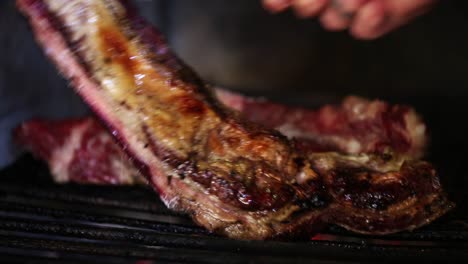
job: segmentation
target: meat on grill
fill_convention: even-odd
[[[198,223],[208,229],[234,238],[249,239],[263,239],[281,236],[306,235],[319,229],[326,223],[334,222],[357,232],[384,234],[417,227],[426,224],[452,208],[441,188],[432,166],[424,162],[407,160],[404,155],[371,154],[351,155],[332,153],[315,153],[297,149],[294,143],[278,132],[242,118],[239,114],[224,107],[211,93],[209,88],[172,53],[159,33],[136,15],[125,0],[76,0],[66,1],[44,0],[17,0],[19,9],[28,17],[38,41],[65,77],[69,79],[75,90],[94,111],[148,181],[169,208],[187,213]]]
[[[17,143],[23,146],[36,157],[46,161],[48,165],[55,182],[61,183],[72,182],[84,184],[119,185],[126,185],[138,183],[146,183],[144,178],[135,167],[127,156],[116,143],[109,132],[95,119],[95,118],[90,117],[86,118],[72,119],[61,121],[31,120],[22,124],[16,131],[14,136]]]
[[[392,106],[380,101],[370,101],[355,97],[347,97],[341,106],[326,106],[314,111],[303,108],[298,108],[248,97],[221,89],[216,89],[217,98],[228,107],[237,110],[249,120],[278,130],[293,140],[298,147],[309,152],[321,152],[330,151],[359,154],[366,153],[379,153],[383,154],[396,153],[413,158],[419,157],[424,151],[426,139],[425,126],[412,108],[396,105]],[[119,148],[105,128],[93,117],[59,121],[33,120],[23,123],[15,133],[16,141],[38,157],[46,161],[56,182],[72,182],[90,184],[108,184],[123,185],[143,182],[144,177],[136,170],[124,152]],[[386,118],[392,114],[394,118]],[[286,126],[289,130],[283,131]]]
[[[333,151],[350,154],[371,153],[398,153],[413,158],[421,158],[424,154],[427,143],[426,127],[417,113],[410,107],[403,105],[391,105],[385,102],[377,100],[371,101],[354,96],[349,96],[339,105],[326,105],[315,111],[303,108],[289,106],[271,102],[263,99],[251,98],[223,90],[217,89],[216,94],[220,101],[231,108],[239,111],[249,120],[277,130],[291,139],[295,138],[299,140],[301,147],[305,147],[311,151]]]

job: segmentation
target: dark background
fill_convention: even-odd
[[[465,185],[466,177],[464,171],[464,151],[467,146],[465,124],[468,93],[468,48],[467,1],[442,1],[432,12],[412,23],[376,41],[361,41],[353,39],[346,33],[326,33],[315,20],[297,20],[291,12],[272,16],[261,8],[260,1],[249,0],[235,1],[202,0],[192,1],[184,0],[156,1],[136,1],[144,16],[162,29],[176,53],[180,56],[206,79],[213,84],[255,95],[265,95],[279,101],[312,106],[329,102],[336,102],[345,95],[354,94],[373,98],[377,97],[396,102],[411,103],[425,117],[433,138],[429,158],[435,161],[442,171],[458,176],[443,178],[447,185]],[[18,150],[10,141],[11,129],[20,122],[35,116],[58,118],[87,114],[87,110],[35,44],[26,22],[16,11],[12,0],[0,1],[0,42],[2,54],[0,60],[0,167],[14,161]]]

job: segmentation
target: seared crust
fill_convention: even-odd
[[[326,213],[327,221],[344,227],[355,232],[366,234],[387,234],[405,230],[412,230],[429,223],[441,216],[455,206],[448,200],[441,186],[435,170],[428,162],[408,160],[397,156],[393,157],[373,155],[349,156],[340,155],[335,153],[310,154],[312,165],[323,177],[325,187],[333,202]]]
[[[76,90],[104,122],[114,136],[159,193],[162,200],[172,209],[187,212],[196,222],[210,230],[220,232],[234,238],[251,239],[262,239],[300,232],[304,226],[316,227],[324,215],[338,215],[339,210],[329,204],[336,204],[326,190],[322,177],[318,174],[305,154],[300,154],[286,137],[277,132],[243,120],[237,114],[226,109],[213,97],[208,89],[191,70],[180,62],[168,48],[160,34],[135,15],[124,1],[110,0],[79,0],[65,1],[43,0],[17,0],[19,8],[28,16],[38,41],[45,49],[47,54],[70,81]],[[315,228],[306,228],[310,232]]]

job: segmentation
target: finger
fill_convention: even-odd
[[[291,1],[293,0],[263,0],[262,2],[265,9],[266,9],[273,13],[277,13],[283,11],[288,8],[291,4]]]
[[[385,0],[385,5],[388,12],[390,16],[396,18],[393,20],[405,20],[407,21],[428,11],[437,1],[435,0],[414,0],[410,1],[406,0]]]
[[[364,39],[374,39],[386,33],[390,30],[391,26],[390,20],[387,16],[385,5],[382,1],[376,0],[372,0],[363,6],[356,14],[355,18],[351,26],[350,31],[353,36],[357,38]]]
[[[298,17],[304,18],[308,18],[318,16],[322,10],[326,7],[329,1],[330,0],[293,0],[292,5],[295,12]]]
[[[347,14],[353,14],[359,10],[365,3],[369,1],[370,0],[333,0],[335,8]]]
[[[372,11],[370,7],[365,10],[362,7],[362,13],[368,13],[363,15],[362,15],[360,20],[357,15],[357,17],[351,28],[351,34],[358,38],[365,39],[374,39],[383,35],[407,23],[411,20],[421,15],[429,10],[438,1],[434,0],[415,0],[411,1],[405,0],[381,0],[383,1],[374,0],[371,2],[377,2],[372,4],[374,10]],[[380,13],[380,19],[384,20],[380,22],[375,20],[367,23],[367,28],[364,24],[367,19],[362,17],[368,16],[372,17]],[[376,27],[372,28],[373,23]],[[374,11],[374,15],[370,14]],[[379,21],[379,18],[375,19]]]
[[[320,22],[321,22],[324,28],[330,31],[337,31],[344,30],[348,28],[351,22],[351,19],[335,8],[331,6],[324,11],[320,18]]]

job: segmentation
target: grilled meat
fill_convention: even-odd
[[[429,163],[423,161],[409,160],[401,156],[373,155],[360,155],[350,156],[333,153],[313,153],[308,156],[313,168],[322,176],[323,183],[332,202],[325,215],[327,223],[333,223],[355,232],[367,234],[387,234],[405,230],[410,230],[429,223],[442,215],[454,206],[444,194],[435,170]]]
[[[72,119],[61,121],[31,120],[21,125],[16,131],[14,135],[16,142],[26,148],[38,158],[47,161],[51,173],[55,182],[61,183],[72,182],[84,184],[119,185],[126,185],[140,183],[146,183],[146,181],[132,163],[128,157],[114,141],[110,133],[94,118],[86,118]]]
[[[416,162],[410,166],[402,157],[360,155],[348,156],[335,153],[324,153],[310,152],[309,157],[314,167],[324,179],[322,190],[322,196],[334,201],[322,214],[327,223],[339,224],[351,230],[363,233],[390,233],[410,228],[416,228],[413,224],[434,219],[444,212],[447,201],[439,197],[440,184],[432,167],[425,162]],[[112,139],[111,136],[95,118],[86,118],[57,121],[34,120],[26,122],[19,127],[15,133],[16,141],[28,149],[36,156],[47,161],[56,182],[74,182],[88,184],[120,185],[131,184],[146,184],[144,178],[132,164],[127,156]],[[377,212],[386,216],[371,217]],[[379,168],[389,173],[378,173]],[[321,200],[312,200],[311,202],[320,203]],[[297,178],[303,182],[307,179]]]
[[[334,154],[319,156],[306,150],[298,150],[294,143],[278,132],[244,119],[237,113],[226,108],[212,95],[210,89],[170,51],[161,35],[138,16],[125,0],[79,0],[65,1],[43,0],[17,0],[19,8],[29,19],[38,41],[63,74],[69,79],[75,90],[95,112],[169,208],[187,213],[198,223],[210,230],[241,239],[263,239],[281,236],[306,235],[321,228],[324,222],[334,221],[357,232],[384,233],[413,228],[427,223],[447,211],[452,206],[437,183],[435,173],[421,173],[422,167],[418,162],[399,162],[398,156],[390,159],[385,155],[370,155],[359,157]],[[394,195],[395,186],[380,178],[402,183],[401,187],[414,188],[406,195]],[[423,179],[431,188],[418,189],[420,185],[406,184],[409,178],[412,184],[414,176]],[[359,192],[350,198],[343,195],[366,182],[368,186],[358,188]],[[363,219],[376,225],[369,227],[357,222]],[[398,208],[397,215],[393,214],[394,208]],[[373,204],[385,204],[374,208]],[[341,219],[343,213],[349,218]]]
[[[403,105],[392,105],[385,102],[376,100],[372,101],[353,96],[346,97],[340,105],[326,105],[315,111],[303,108],[288,106],[259,99],[246,97],[222,90],[216,90],[217,97],[226,105],[241,112],[249,120],[275,129],[292,139],[297,138],[301,147],[313,151],[333,151],[350,154],[373,153],[397,153],[413,158],[421,158],[424,154],[428,139],[426,132],[426,127],[417,113],[410,107]]]
[[[353,97],[346,98],[341,106],[325,106],[315,111],[278,104],[261,99],[247,97],[220,89],[216,89],[215,94],[220,101],[227,106],[238,111],[249,120],[283,132],[302,150],[315,153],[329,151],[360,154],[367,153],[379,153],[383,154],[396,153],[413,158],[420,156],[426,145],[425,126],[412,108],[396,105],[392,106],[379,101],[370,101]],[[93,117],[59,121],[33,120],[23,123],[15,133],[16,141],[39,158],[47,161],[56,182],[73,182],[89,184],[113,184],[120,185],[141,183],[144,178],[133,166],[124,152],[119,148],[105,128]],[[387,118],[392,113],[399,113],[398,118]],[[404,120],[418,120],[411,124]],[[359,114],[365,118],[355,117]],[[349,109],[359,109],[353,112]]]

